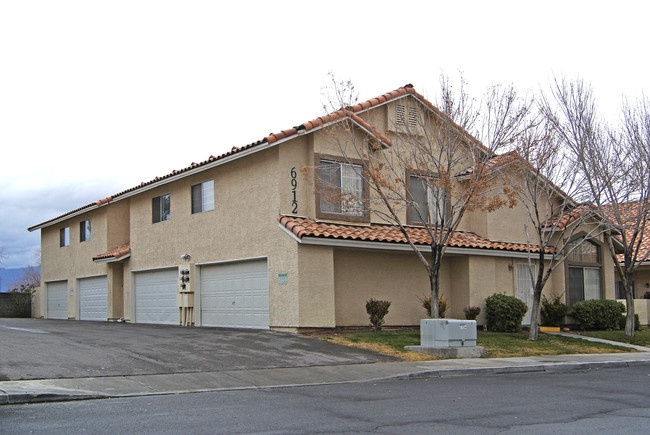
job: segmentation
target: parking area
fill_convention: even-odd
[[[395,360],[390,357],[359,349],[345,347],[315,339],[292,334],[268,331],[214,328],[191,328],[171,326],[81,321],[0,318],[0,380],[42,379],[177,373],[249,369],[368,363]]]

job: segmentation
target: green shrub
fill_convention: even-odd
[[[481,308],[477,306],[468,306],[464,308],[465,319],[470,320],[476,320],[481,311]]]
[[[626,325],[626,321],[627,319],[625,314],[620,317],[618,325],[619,329],[625,329]],[[635,314],[635,331],[640,331],[640,327],[639,318],[638,314]]]
[[[621,315],[625,312],[625,307],[622,303],[612,300],[589,300],[576,303],[573,305],[571,315],[576,322],[578,328],[585,330],[612,330],[618,328]]]
[[[650,299],[650,291],[646,291],[643,297],[645,299]]]
[[[431,318],[431,297],[418,297],[419,300],[426,313],[428,318]],[[448,304],[446,300],[442,298],[439,298],[439,318],[445,318],[446,313],[448,306]]]
[[[544,325],[551,326],[561,326],[569,310],[567,305],[562,302],[563,293],[559,295],[555,294],[551,294],[550,299],[545,296],[547,295],[542,295],[541,306],[541,314]]]
[[[370,323],[376,332],[381,330],[384,323],[384,317],[388,314],[391,303],[390,301],[370,299],[366,304],[366,310],[368,314],[370,319]]]
[[[521,328],[521,324],[528,309],[527,305],[516,297],[503,294],[494,294],[486,299],[486,319],[489,330],[499,332],[518,332]]]

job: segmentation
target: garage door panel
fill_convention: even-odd
[[[47,289],[47,319],[68,319],[68,310],[67,281],[46,283]]]
[[[136,323],[167,324],[179,324],[179,318],[178,309],[176,304],[177,292],[178,271],[175,269],[160,270],[135,273],[135,305]]]
[[[265,329],[269,327],[268,277],[266,260],[206,266],[201,267],[201,306],[202,326],[214,326]]]
[[[79,316],[80,320],[106,321],[108,315],[107,276],[101,276],[99,277],[85,278],[79,280]]]

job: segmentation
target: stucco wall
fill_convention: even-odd
[[[108,274],[108,265],[94,263],[92,257],[107,251],[107,207],[102,207],[69,219],[62,223],[49,227],[41,229],[41,286],[38,292],[38,298],[41,302],[42,312],[46,317],[47,282],[67,280],[68,284],[68,318],[73,319],[77,317],[78,298],[77,279]],[[89,218],[91,222],[91,239],[80,243],[80,222]],[[60,247],[60,228],[69,227],[70,241],[68,246]]]
[[[269,258],[269,277],[276,276],[278,272],[274,252],[280,254],[276,235],[279,231],[277,224],[278,203],[273,198],[277,198],[279,173],[277,162],[277,147],[204,171],[131,197],[130,229],[132,254],[125,268],[125,273],[137,271],[179,266],[185,262],[179,256],[189,254],[196,265],[252,258]],[[191,185],[214,179],[215,210],[191,214]],[[152,224],[152,198],[170,193],[170,220]],[[124,298],[125,316],[130,320],[132,296],[130,280],[125,280]],[[278,292],[277,280],[269,279],[269,290],[272,295]],[[277,314],[277,307],[271,306],[271,324]]]
[[[390,253],[337,249],[334,252],[334,273],[336,320],[336,326],[367,326],[369,322],[365,307],[366,301],[372,298],[391,301],[389,312],[385,319],[387,325],[416,325],[425,315],[418,298],[429,294],[429,283],[426,270],[413,253]]]

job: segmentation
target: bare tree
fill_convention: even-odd
[[[40,286],[41,278],[39,269],[33,266],[26,267],[26,269],[18,280],[11,285],[13,290],[23,292],[34,289]]]
[[[503,172],[511,176],[510,181],[518,201],[526,209],[528,218],[525,226],[528,248],[528,269],[533,287],[529,340],[537,340],[540,321],[541,294],[553,271],[578,250],[584,241],[599,235],[602,231],[592,207],[578,204],[570,195],[580,189],[579,180],[567,157],[569,150],[563,147],[552,124],[546,116],[539,116],[536,123],[521,136],[516,151],[502,157],[500,164],[509,169]]]
[[[596,206],[606,225],[607,245],[623,287],[627,306],[626,334],[633,337],[635,330],[633,275],[641,263],[648,260],[650,253],[641,250],[646,225],[650,216],[650,103],[645,97],[632,106],[627,103],[623,105],[621,122],[614,126],[608,126],[599,121],[591,88],[582,81],[555,80],[553,92],[560,113],[554,120],[557,130],[571,150],[584,187],[583,198],[592,202]]]
[[[367,199],[350,196],[341,200],[354,207],[363,207],[379,219],[398,228],[428,273],[431,297],[431,318],[439,318],[440,269],[445,252],[455,236],[457,228],[467,212],[478,210],[489,212],[506,205],[513,206],[514,202],[510,191],[500,183],[492,160],[498,152],[512,146],[527,127],[530,100],[519,96],[513,87],[491,86],[480,101],[473,100],[466,91],[466,83],[461,76],[460,85],[455,90],[446,76],[441,76],[441,96],[435,106],[413,91],[410,98],[398,101],[394,119],[389,122],[390,138],[367,124],[366,134],[358,134],[359,126],[365,123],[350,109],[356,100],[354,90],[350,82],[333,82],[333,91],[328,93],[329,110],[334,109],[342,121],[332,125],[330,132],[342,155],[350,162],[365,161],[365,167],[352,165],[372,192]],[[320,175],[319,186],[321,192],[328,192],[328,182]],[[416,236],[413,225],[426,231],[426,238]]]

